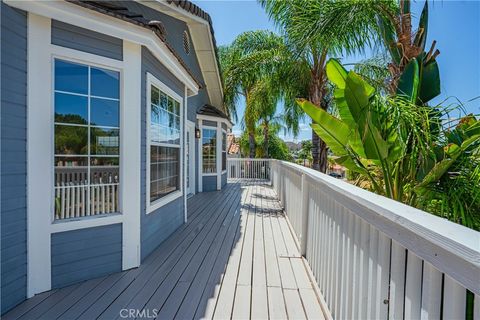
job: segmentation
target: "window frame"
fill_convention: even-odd
[[[52,181],[55,182],[55,159],[57,156],[55,152],[55,128],[56,124],[55,117],[55,95],[57,92],[64,93],[60,90],[55,90],[55,61],[58,60],[69,63],[83,65],[89,68],[99,68],[119,73],[119,92],[118,99],[111,99],[119,101],[119,122],[118,126],[119,134],[119,151],[118,156],[111,156],[119,159],[118,173],[120,181],[116,184],[118,189],[118,210],[113,212],[61,219],[55,219],[55,194],[56,186],[54,182],[51,189],[52,209],[50,210],[51,224],[58,226],[66,224],[71,225],[74,231],[76,229],[75,225],[82,225],[92,220],[118,216],[122,216],[124,211],[123,204],[123,181],[124,165],[122,159],[123,140],[125,135],[123,125],[124,103],[124,68],[120,63],[112,59],[107,58],[74,50],[52,45],[55,50],[50,54],[51,69],[50,102],[51,148],[50,152],[51,162],[50,166]],[[98,97],[90,94],[90,89],[87,95],[79,94],[88,98]],[[92,156],[88,146],[89,153],[85,156],[89,161]],[[101,126],[92,126],[96,127],[108,128],[112,129],[117,127]],[[88,160],[88,175],[90,175],[90,165]],[[60,53],[54,51],[64,51],[69,54]],[[90,70],[88,78],[90,88]],[[88,118],[90,118],[90,110],[88,110]],[[90,102],[88,102],[88,108],[90,108]],[[84,126],[90,128],[90,124]],[[92,185],[88,184],[89,188]]]
[[[146,215],[183,196],[184,192],[183,172],[184,170],[184,139],[183,98],[164,83],[150,73],[147,72],[146,83],[146,180]],[[150,181],[151,172],[150,168],[151,146],[151,134],[150,130],[151,114],[151,86],[153,85],[158,89],[171,97],[180,104],[180,128],[179,157],[180,164],[179,169],[180,174],[179,179],[179,189],[163,197],[156,200],[152,203],[150,200]],[[175,147],[171,144],[165,143],[157,143],[153,145],[168,147]]]
[[[217,176],[218,174],[218,163],[217,165],[218,160],[217,147],[219,142],[218,141],[218,127],[203,125],[202,124],[201,132],[201,136],[199,146],[200,144],[200,149],[202,160],[202,167],[200,168],[202,176]],[[216,168],[215,172],[211,173],[205,173],[203,170],[204,160],[205,160],[203,156],[203,131],[204,129],[211,130],[215,131],[216,142],[215,147],[215,162]]]
[[[227,165],[228,157],[227,159],[228,153],[227,155],[228,143],[228,135],[226,130],[222,128],[221,131],[222,138],[221,153],[221,165],[222,163],[221,173],[222,175],[227,172]],[[225,170],[223,170],[223,155],[225,152]],[[225,151],[223,148],[223,134],[225,134]]]

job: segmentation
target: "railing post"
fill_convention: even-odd
[[[301,205],[301,215],[302,227],[301,232],[300,247],[301,255],[304,256],[306,255],[308,234],[308,225],[309,207],[308,209],[309,204],[308,185],[306,175],[302,173],[301,184],[301,192],[302,196]]]

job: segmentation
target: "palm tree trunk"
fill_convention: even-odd
[[[265,121],[264,124],[264,156],[267,158],[269,158],[268,148],[269,142],[269,125],[268,121]]]
[[[312,70],[312,76],[309,91],[309,100],[314,104],[325,110],[327,109],[327,105],[324,103],[323,99],[325,92],[324,84],[325,76],[325,65],[327,53],[326,50],[323,50],[318,62]],[[327,154],[328,156],[327,146],[312,129],[312,158],[313,158],[311,167],[315,170],[325,173],[327,169],[328,161]]]
[[[254,132],[249,132],[249,157],[251,158],[255,158],[255,136]]]

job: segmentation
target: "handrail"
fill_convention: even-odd
[[[388,314],[392,318],[414,318],[426,314],[440,314],[440,308],[443,304],[443,316],[457,316],[465,311],[466,288],[476,294],[476,312],[480,312],[480,233],[476,231],[401,203],[367,191],[340,180],[299,165],[277,160],[271,160],[271,182],[284,208],[293,230],[299,240],[302,253],[310,265],[332,314],[340,318],[377,318]],[[368,300],[362,300],[361,290]]]

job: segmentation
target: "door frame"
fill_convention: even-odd
[[[189,163],[187,163],[189,176],[188,175],[189,183],[189,187],[186,186],[186,194],[196,194],[196,176],[195,167],[196,161],[195,163],[196,158],[195,153],[196,149],[195,130],[195,122],[187,120],[186,125],[186,133],[189,137],[189,144],[190,142],[189,150],[190,154]],[[185,159],[187,159],[186,150],[185,152]],[[187,175],[187,169],[185,173]]]

